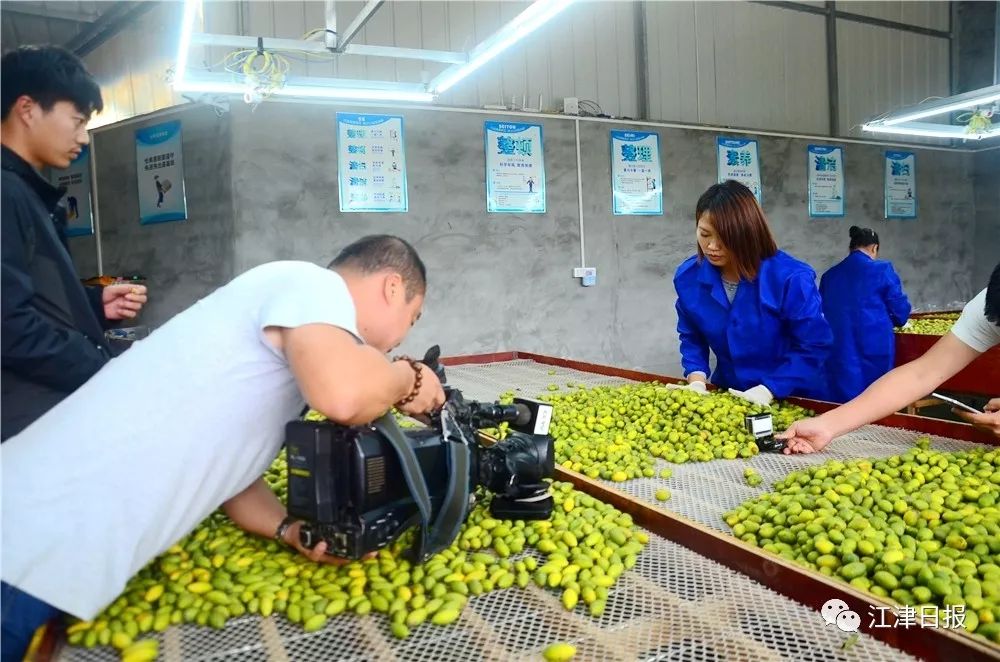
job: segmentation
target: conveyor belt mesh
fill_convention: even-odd
[[[825,623],[818,613],[677,544],[653,535],[634,569],[625,573],[610,593],[604,616],[591,619],[582,605],[573,612],[564,611],[557,593],[531,585],[526,589],[511,588],[472,598],[458,623],[447,628],[423,624],[406,641],[393,638],[384,615],[360,617],[348,613],[333,619],[320,632],[308,633],[279,617],[246,616],[233,620],[221,631],[187,625],[174,627],[161,634],[161,660],[236,661],[352,661],[539,660],[542,649],[555,642],[570,642],[578,647],[577,660],[717,661],[772,661],[904,660],[912,658],[864,634],[847,651],[840,648],[850,636]],[[649,501],[658,485],[669,485],[673,495],[668,508],[719,529],[726,529],[718,514],[760,491],[742,484],[744,460],[675,465],[675,475],[667,480],[641,479],[614,486]],[[448,367],[449,382],[462,389],[467,399],[494,400],[501,392],[517,387],[527,396],[542,394],[550,383],[578,382],[589,386],[625,384],[625,380],[560,368],[551,376],[550,366],[524,360],[491,364]],[[912,441],[913,433],[871,426],[837,443],[832,454],[810,457],[756,457],[749,461],[768,482],[803,464],[859,454],[893,455]],[[60,660],[79,662],[116,660],[110,648],[64,648]],[[935,445],[957,449],[965,445],[952,440],[934,439]]]

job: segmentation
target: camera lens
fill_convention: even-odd
[[[480,482],[493,492],[517,499],[529,485],[532,493],[543,479],[552,475],[554,468],[554,458],[551,437],[527,435],[514,432],[506,439],[488,448],[479,447],[482,454],[480,466],[481,471]]]

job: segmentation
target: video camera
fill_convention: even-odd
[[[474,502],[476,489],[481,487],[492,494],[491,513],[499,519],[548,519],[554,506],[545,478],[551,478],[554,468],[553,440],[548,434],[552,405],[520,397],[509,405],[464,400],[460,390],[445,386],[446,401],[441,410],[430,415],[429,427],[401,430],[390,412],[371,425],[348,427],[326,421],[293,420],[286,425],[286,447],[288,471],[288,513],[304,521],[299,540],[309,549],[324,540],[330,555],[355,559],[389,544],[411,527],[420,526],[412,552],[418,562],[451,545]],[[504,422],[510,423],[510,436],[492,445],[485,444],[478,431]],[[439,364],[439,348],[434,346],[422,361],[445,383],[444,369]]]

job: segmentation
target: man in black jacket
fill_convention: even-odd
[[[0,441],[17,434],[95,374],[112,356],[102,331],[117,320],[134,318],[146,299],[144,285],[114,285],[103,288],[84,288],[78,278],[66,245],[64,209],[57,204],[65,192],[52,186],[38,173],[43,167],[66,168],[89,141],[86,126],[92,112],[103,109],[100,88],[76,56],[58,47],[23,47],[2,56],[2,216],[0,247],[2,254],[2,328],[0,332],[2,347],[2,389]]]

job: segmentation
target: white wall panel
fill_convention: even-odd
[[[948,40],[842,20],[838,20],[838,69],[840,93],[839,111],[842,135],[862,136],[859,125],[876,115],[935,96],[943,97],[949,95],[949,53]]]
[[[653,119],[823,134],[829,128],[823,16],[743,2],[650,2],[646,6],[649,116]],[[516,102],[557,111],[566,95],[596,101],[608,115],[637,116],[636,4],[625,1],[581,1],[442,96],[441,104],[469,106]],[[948,40],[841,20],[837,21],[841,132],[861,136],[856,126],[872,115],[948,92]],[[109,109],[99,123],[154,110],[181,100],[168,88],[166,74],[174,60],[181,5],[172,1],[154,9],[85,58],[104,88]],[[469,50],[529,5],[528,1],[433,1],[421,2],[388,1],[357,36],[355,43],[450,50]],[[323,1],[235,2],[217,0],[205,2],[205,32],[296,38],[326,23]],[[432,79],[446,64],[358,56],[314,57],[294,55],[293,74],[417,82]],[[844,3],[840,9],[937,28],[946,27],[947,11],[935,3]],[[191,66],[211,67],[217,72],[228,49],[192,49]],[[337,28],[343,32],[364,5],[363,0],[337,1]],[[16,30],[5,14],[4,38],[10,38]]]
[[[842,11],[928,28],[945,31],[949,29],[950,2],[942,1],[909,1],[842,1],[837,3],[837,8]]]
[[[649,54],[650,116],[657,119],[806,132],[825,132],[829,126],[826,77],[825,20],[822,16],[748,3],[706,2],[652,2],[647,4],[647,41]]]
[[[634,3],[626,1],[580,1],[546,26],[513,47],[441,97],[441,103],[474,106],[503,102],[536,107],[541,94],[544,109],[559,109],[565,95],[595,100],[607,114],[635,116],[637,109],[635,58]],[[391,0],[384,5],[356,37],[353,43],[466,51],[493,33],[530,4],[527,0],[496,1],[432,0],[419,2]],[[293,62],[292,74],[412,82],[430,80],[447,65],[422,61],[339,55],[335,60],[315,57]],[[317,0],[278,2],[255,0],[243,3],[244,34],[296,39],[308,30],[324,27],[324,2]],[[206,32],[238,33],[237,8],[242,3],[218,2],[205,3],[230,6],[228,11],[206,9]],[[337,1],[337,29],[343,32],[365,3],[358,1]]]
[[[178,36],[177,31],[182,7],[181,3],[164,3],[144,14],[83,59],[101,86],[106,109],[92,120],[91,127],[103,125],[170,106],[184,100],[173,93],[168,83],[168,71],[174,64]],[[192,61],[192,66],[198,66],[205,58],[200,56]]]

